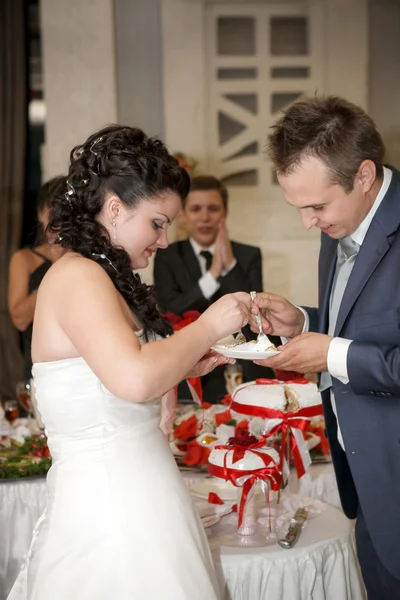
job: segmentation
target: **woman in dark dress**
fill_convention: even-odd
[[[36,301],[36,293],[40,283],[51,265],[62,255],[63,251],[59,244],[54,244],[47,238],[46,233],[49,212],[52,202],[55,197],[65,193],[66,177],[59,176],[48,181],[40,189],[37,202],[38,234],[35,245],[30,248],[24,248],[14,253],[11,259],[9,270],[8,303],[9,311],[14,325],[22,334],[25,368],[24,378],[28,381],[31,377],[31,345],[32,325]]]

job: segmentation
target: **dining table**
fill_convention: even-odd
[[[338,507],[338,497],[331,463],[311,465],[303,480],[297,481],[295,476],[291,477],[288,493],[302,495],[322,502],[324,507],[321,516],[308,524],[300,541],[293,550],[288,551],[272,546],[244,551],[224,546],[224,531],[234,514],[207,530],[224,600],[255,600],[281,598],[289,600],[329,599],[336,600],[357,600],[363,598],[356,559],[351,539],[353,526]],[[30,545],[33,528],[46,506],[47,496],[46,479],[42,476],[9,480],[1,480],[0,488],[0,600],[5,600],[19,571]],[[189,488],[208,477],[204,471],[194,469],[182,472],[182,476]],[[339,591],[335,596],[328,581],[334,582]],[[310,589],[314,589],[313,595],[306,595]]]

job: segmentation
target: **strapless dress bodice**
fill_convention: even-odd
[[[147,434],[158,429],[160,421],[160,399],[144,403],[131,402],[118,398],[109,392],[89,367],[83,358],[79,357],[49,362],[35,363],[32,370],[34,378],[36,399],[39,412],[45,425],[49,448],[54,462],[61,456],[98,448],[117,443],[120,437],[126,437],[127,433],[135,437],[145,431]]]

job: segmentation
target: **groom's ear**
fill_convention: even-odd
[[[356,176],[356,180],[361,186],[364,193],[368,193],[371,189],[376,180],[376,166],[372,160],[366,160],[361,163],[358,172]]]

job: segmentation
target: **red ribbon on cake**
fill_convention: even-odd
[[[285,447],[288,434],[289,440],[294,462],[298,477],[301,478],[305,473],[305,467],[301,452],[305,446],[304,435],[299,436],[295,434],[295,430],[305,433],[309,427],[311,418],[323,414],[323,410],[321,404],[303,408],[295,412],[285,412],[275,409],[256,406],[249,406],[238,403],[233,400],[230,408],[239,413],[251,416],[256,416],[267,419],[276,419],[281,421],[271,428],[267,434],[263,434],[265,439],[279,432],[282,432],[282,441],[280,451],[280,462],[279,466],[281,470],[283,469],[285,454]],[[302,448],[298,447],[300,443]]]
[[[216,445],[215,449],[223,449],[227,450],[224,457],[224,465],[222,467],[209,463],[208,468],[208,472],[212,475],[230,482],[236,487],[242,487],[242,492],[238,515],[238,524],[240,528],[242,526],[244,510],[249,493],[255,484],[259,481],[264,483],[265,486],[268,481],[273,491],[277,491],[281,488],[282,480],[282,475],[278,466],[270,455],[256,451],[258,448],[265,447],[265,439],[253,444],[247,446],[235,445]],[[234,453],[232,457],[232,464],[241,459],[247,451],[254,453],[263,460],[266,467],[254,470],[240,470],[227,467],[227,456],[231,451]],[[269,490],[267,487],[267,502],[269,505]]]

